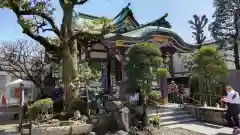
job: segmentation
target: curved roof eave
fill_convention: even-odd
[[[179,42],[182,45],[188,48],[192,48],[194,49],[198,47],[196,44],[189,44],[185,42],[184,41],[177,33],[168,28],[161,27],[157,26],[148,26],[144,27],[131,31],[124,33],[120,35],[117,36],[126,37],[135,38],[139,38],[155,34],[168,35]],[[110,36],[109,38],[111,38]]]

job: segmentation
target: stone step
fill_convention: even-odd
[[[182,115],[178,115],[170,116],[160,117],[162,123],[163,122],[172,121],[176,121],[184,119],[193,118],[191,114],[180,114]]]
[[[184,105],[181,104],[173,103],[169,103],[166,105],[158,105],[159,108],[169,108],[167,109],[171,108],[169,109],[173,108],[172,109],[176,108],[180,108]]]
[[[194,118],[193,117],[188,111],[187,111],[180,108],[160,108],[162,109],[158,109],[158,112],[160,113],[156,113],[156,110],[151,112],[150,114],[148,111],[148,115],[150,119],[154,116],[159,115],[161,120],[161,124],[159,125],[163,126],[179,124],[184,123],[195,121],[198,119]]]
[[[189,112],[185,110],[180,110],[176,111],[168,110],[170,111],[161,112],[155,113],[157,112],[148,114],[148,116],[151,116],[149,117],[159,115],[160,117],[171,116],[183,114],[189,114]]]
[[[182,123],[186,123],[196,121],[198,120],[195,118],[187,117],[189,118],[174,120],[162,122],[161,120],[160,126],[166,126],[178,124]]]
[[[164,112],[168,112],[173,111],[174,112],[181,111],[184,109],[178,108],[157,108],[159,109],[153,108],[148,108],[147,111],[148,114],[159,112],[160,113]]]

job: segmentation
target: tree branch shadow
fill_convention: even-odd
[[[231,135],[233,134],[225,133],[218,133],[216,134],[214,135]]]

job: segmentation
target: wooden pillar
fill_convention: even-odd
[[[115,62],[115,76],[116,74],[115,79],[117,82],[122,81],[122,74],[123,68],[123,64],[121,59],[117,59],[116,57]]]
[[[169,69],[172,79],[173,81],[174,79],[174,66],[173,61],[174,63],[173,57],[174,59],[173,54],[171,54],[167,57],[169,57],[169,61],[168,66],[169,64]]]
[[[112,58],[109,50],[108,49],[107,56],[107,89],[106,94],[110,94],[111,92],[112,87],[111,86],[111,62],[112,64],[111,59],[112,61],[111,57]]]
[[[168,104],[168,87],[167,80],[167,76],[162,76],[160,79],[160,88],[162,96],[162,97],[164,104]]]

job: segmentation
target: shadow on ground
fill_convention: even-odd
[[[1,121],[0,119],[0,126],[4,125],[8,125],[17,124],[20,122],[17,120],[11,120]]]
[[[233,134],[223,133],[218,133],[216,134],[214,135],[231,135]]]

